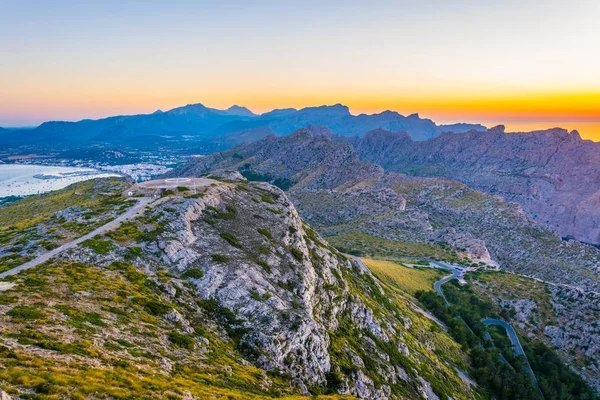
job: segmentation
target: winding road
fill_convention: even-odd
[[[100,234],[104,233],[117,227],[124,221],[135,217],[139,214],[144,211],[145,206],[151,203],[155,199],[149,198],[139,198],[138,203],[133,206],[113,220],[89,233],[63,245],[40,255],[34,259],[12,269],[6,271],[0,274],[0,279],[20,273],[22,271],[33,268],[47,261],[58,254]]]
[[[515,355],[524,355],[525,353],[522,347],[514,329],[513,329],[511,325],[504,321],[496,319],[485,319],[481,321],[485,326],[495,325],[503,327],[505,329],[508,336],[511,342],[515,348]]]
[[[434,283],[434,288],[437,293],[442,297],[446,305],[450,307],[450,304],[446,298],[441,288],[443,284],[453,279],[457,279],[461,280],[463,277],[463,270],[455,268],[448,264],[433,260],[426,260],[441,269],[446,269],[452,271],[452,275],[449,275],[439,280]]]
[[[519,340],[514,329],[511,325],[504,321],[496,319],[484,319],[480,321],[486,326],[492,325],[499,326],[505,329],[506,333],[514,347],[514,351],[516,356],[523,355],[526,363],[527,370],[533,385],[536,389],[539,396],[543,399],[544,397],[542,393],[534,373],[530,365],[525,353]]]
[[[504,328],[510,340],[514,347],[515,356],[523,355],[526,363],[527,371],[530,376],[531,381],[541,399],[544,398],[534,373],[514,329],[511,325],[504,321],[496,319],[483,319],[481,322],[486,326],[495,325]],[[446,305],[450,307],[450,304],[446,298],[441,288],[443,284],[453,279],[463,279],[463,269],[454,268],[450,265],[432,260],[427,260],[431,263],[441,268],[453,271],[452,275],[447,276],[435,282],[434,287],[435,291],[443,298]],[[500,358],[504,361],[508,363],[506,359],[500,353]],[[486,333],[486,339],[491,337],[487,331]],[[465,323],[468,329],[471,330],[469,326]]]

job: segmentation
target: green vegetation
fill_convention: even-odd
[[[114,178],[102,178],[73,184],[64,189],[41,195],[31,196],[0,206],[0,247],[4,250],[0,262],[0,272],[10,269],[29,260],[32,253],[47,251],[55,248],[67,241],[79,237],[108,222],[134,204],[136,204],[120,194],[128,186],[123,180]]]
[[[283,211],[279,209],[276,209],[268,207],[267,206],[266,210],[274,214],[279,215],[283,213]]]
[[[268,182],[276,186],[285,191],[286,191],[296,184],[293,180],[286,178],[276,178],[270,175],[266,174],[258,173],[252,170],[250,164],[246,164],[241,167],[239,171],[242,175],[245,178],[249,181],[257,181]]]
[[[273,237],[269,229],[265,228],[258,228],[257,231],[268,239],[271,240]]]
[[[202,269],[198,268],[192,268],[187,270],[180,276],[185,279],[189,278],[196,279],[201,279],[204,275],[204,273]]]
[[[271,267],[265,261],[259,260],[255,262],[267,272],[270,273],[271,271]]]
[[[189,350],[193,350],[194,346],[194,340],[190,336],[182,334],[176,331],[172,331],[168,336],[169,341],[179,347],[184,348]]]
[[[100,254],[105,254],[114,249],[115,247],[112,241],[108,240],[94,239],[89,239],[83,242],[82,241],[82,246],[92,249],[95,253]]]
[[[422,257],[451,262],[460,262],[459,257],[453,249],[444,244],[432,244],[401,242],[394,241],[360,233],[354,233],[335,236],[327,236],[327,241],[341,252],[357,256],[370,258],[387,259],[394,261],[402,260],[406,257]]]
[[[299,261],[302,262],[304,258],[304,255],[301,250],[298,249],[294,247],[291,247],[291,252],[294,258]]]
[[[25,320],[36,320],[41,319],[46,317],[46,314],[44,312],[40,311],[38,307],[30,306],[23,306],[19,305],[14,307],[9,311],[6,314],[16,319]]]
[[[584,380],[561,361],[555,352],[539,341],[532,342],[526,339],[521,342],[526,354],[532,368],[536,376],[541,390],[545,398],[549,400],[576,399],[588,400],[596,398],[594,392]]]
[[[211,257],[214,262],[219,263],[224,263],[229,261],[229,259],[227,256],[220,254],[213,254]]]
[[[236,210],[234,205],[230,204],[228,204],[225,209],[224,211],[219,210],[213,207],[208,206],[208,210],[212,211],[212,215],[214,218],[226,220],[231,220],[235,219],[236,215]]]
[[[236,236],[231,233],[227,232],[222,232],[220,235],[223,239],[227,241],[228,243],[237,248],[242,248],[242,246]]]
[[[186,192],[190,190],[188,187],[184,186],[177,186],[177,190],[180,192]]]
[[[22,256],[18,254],[10,254],[0,258],[0,273],[9,270],[18,266],[32,259],[32,257],[28,257]]]
[[[370,259],[363,259],[363,263],[383,282],[394,288],[399,289],[403,292],[414,296],[417,291],[423,291],[430,290],[433,286],[434,282],[442,278],[444,274],[441,270],[432,268],[420,267],[411,268],[403,266],[397,263]]]
[[[271,204],[275,204],[276,202],[269,196],[265,194],[261,194],[261,200],[264,202]]]
[[[503,333],[494,328],[485,328],[481,322],[482,318],[499,318],[495,307],[489,300],[481,299],[469,285],[460,286],[454,279],[443,286],[445,296],[451,304],[451,308],[447,307],[440,296],[430,291],[418,291],[415,297],[447,325],[454,339],[461,343],[471,356],[472,376],[498,398],[514,399],[537,399],[538,395],[531,384],[526,367],[526,360],[523,356],[515,357],[510,342]],[[564,365],[556,355],[541,342],[524,345],[529,361],[546,399],[592,399],[592,389],[577,375]],[[486,331],[491,332],[493,343],[484,340]],[[521,342],[528,343],[522,337]]]

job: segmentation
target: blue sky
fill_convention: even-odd
[[[580,99],[600,93],[600,2],[587,0],[559,1],[389,1],[14,1],[0,0],[0,126],[36,124],[49,119],[78,119],[120,113],[150,112],[196,101],[220,108],[239,102],[259,112],[275,107],[294,107],[342,102],[348,104],[354,112],[372,112],[387,108],[406,113],[417,112],[446,121],[470,118],[499,118],[491,111],[484,115],[479,103],[488,101],[491,109],[502,99],[513,105],[528,97],[530,103],[549,103],[543,97],[580,96],[564,106],[571,114],[583,106],[585,118],[597,118],[596,110]],[[553,105],[532,116],[544,118],[556,111]],[[507,112],[506,118],[517,118],[515,113]]]

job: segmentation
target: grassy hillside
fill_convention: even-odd
[[[410,268],[394,262],[384,261],[369,259],[363,259],[363,261],[369,268],[381,281],[406,293],[412,296],[419,290],[431,290],[435,281],[439,280],[444,276],[444,272],[438,269],[423,267],[418,267]]]
[[[422,392],[433,393],[443,399],[483,399],[487,396],[461,377],[470,368],[467,354],[441,328],[418,313],[399,294],[384,290],[379,284],[324,241],[300,219],[284,193],[266,185],[232,181],[212,184],[196,196],[174,192],[133,220],[108,233],[85,242],[43,265],[6,279],[16,285],[0,293],[0,388],[17,397],[33,399],[82,398],[211,399],[299,399],[302,393],[325,399],[352,398],[335,393],[353,394],[361,398],[418,398]],[[322,366],[326,369],[321,380],[315,371]],[[89,209],[97,197],[91,196],[91,204],[78,204]]]

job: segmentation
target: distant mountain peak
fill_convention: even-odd
[[[237,105],[234,105],[225,110],[227,114],[232,115],[250,117],[258,116],[257,115],[245,107]]]
[[[294,113],[298,111],[297,109],[293,108],[283,108],[281,109],[275,109],[271,111],[261,114],[261,116],[266,117],[283,117]]]
[[[488,133],[505,133],[505,126],[503,125],[498,125],[493,127],[488,130]]]
[[[210,110],[201,103],[195,103],[193,104],[188,104],[184,106],[171,109],[166,113],[178,115],[189,114],[204,114]]]
[[[298,111],[301,113],[316,113],[324,115],[335,116],[347,116],[351,115],[348,107],[344,105],[338,103],[333,105],[324,105],[312,107],[307,107]]]

